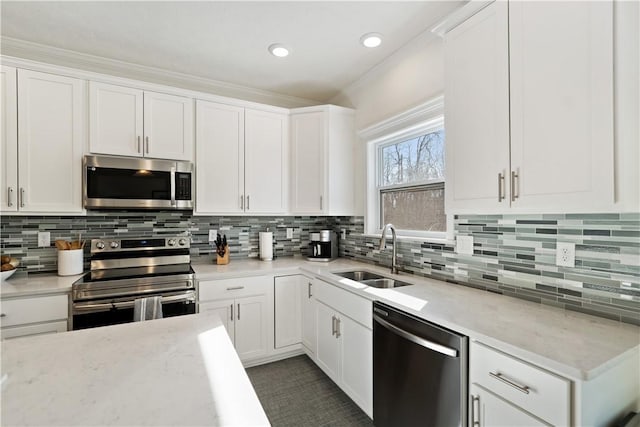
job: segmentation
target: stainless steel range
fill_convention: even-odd
[[[177,236],[171,237],[124,239],[95,239],[91,241],[91,271],[74,283],[72,289],[71,328],[74,330],[129,322],[133,321],[135,299],[161,295],[163,316],[167,317],[196,313],[196,297],[194,273],[190,265],[190,238]]]

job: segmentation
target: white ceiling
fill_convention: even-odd
[[[1,36],[33,42],[93,55],[312,100],[325,102],[412,39],[429,28],[433,23],[459,5],[459,1],[359,1],[236,2],[220,1],[191,2],[119,1],[89,2],[52,1],[38,2],[15,2],[3,0],[1,6]],[[366,32],[378,32],[384,35],[383,45],[374,49],[363,48],[358,40]],[[271,43],[282,43],[291,49],[290,56],[281,60],[268,53],[267,48]]]

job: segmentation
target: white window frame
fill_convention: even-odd
[[[444,127],[444,97],[440,95],[416,107],[360,131],[358,136],[366,142],[366,174],[365,217],[365,235],[380,237],[381,231],[381,214],[380,189],[405,188],[409,185],[401,185],[381,186],[381,171],[378,167],[382,147],[398,143],[430,133]],[[453,241],[453,216],[447,215],[446,232],[440,232],[413,230],[397,230],[399,239],[418,239],[423,241],[448,242]],[[445,182],[443,179],[412,183],[411,186]]]

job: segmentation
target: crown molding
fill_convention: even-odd
[[[106,74],[111,74],[132,79],[152,82],[169,86],[173,86],[196,91],[200,91],[227,97],[238,98],[254,102],[271,104],[287,108],[303,107],[317,104],[321,101],[307,99],[277,93],[269,91],[167,70],[103,57],[50,46],[28,41],[2,36],[0,40],[0,54],[26,59]]]
[[[445,37],[445,34],[480,11],[495,1],[507,1],[505,0],[473,0],[463,6],[455,10],[438,23],[431,28],[431,32],[441,37]]]

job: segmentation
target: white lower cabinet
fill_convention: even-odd
[[[0,335],[2,339],[7,339],[25,336],[61,332],[67,331],[68,323],[68,294],[58,294],[57,295],[35,296],[16,298],[7,298],[2,300],[0,319]]]
[[[487,426],[506,427],[524,427],[547,426],[549,425],[536,418],[519,408],[477,385],[478,384],[471,384],[470,389],[470,407],[471,420],[470,425],[481,427]]]
[[[205,281],[199,282],[199,312],[214,311],[218,313],[232,341],[241,360],[246,361],[257,359],[267,356],[272,348],[273,314],[273,303],[270,285],[273,281],[272,276],[259,276],[223,280]]]
[[[301,343],[302,327],[302,302],[301,293],[302,287],[307,281],[304,276],[300,275],[274,277],[274,285],[275,335],[274,336],[276,349],[277,349]]]
[[[317,342],[316,363],[368,416],[372,418],[373,410],[372,329],[361,322],[361,315],[363,307],[369,306],[369,318],[371,314],[371,302],[354,294],[321,281],[317,280],[312,283],[317,290],[316,298]],[[335,306],[347,306],[343,303],[350,300],[355,296],[353,311],[349,309],[338,311]]]
[[[303,276],[305,280],[299,284],[302,288],[301,295],[302,314],[301,312],[302,320],[301,341],[310,356],[314,356],[317,350],[317,331],[316,308],[316,300],[314,294],[313,281],[310,279]]]

